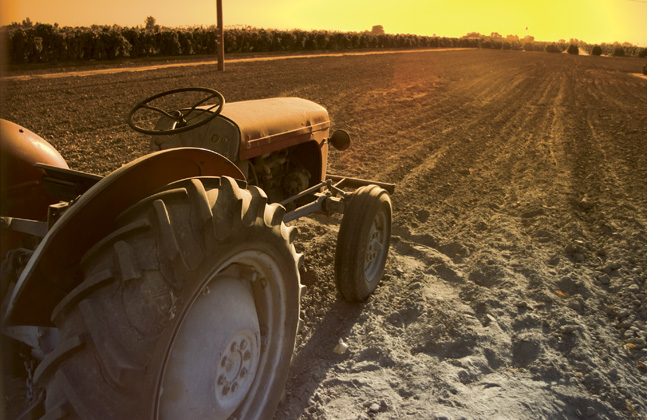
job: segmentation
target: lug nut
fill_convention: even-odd
[[[230,349],[232,353],[237,351],[237,346],[236,342],[233,342],[231,345]]]
[[[247,351],[244,354],[243,358],[246,362],[247,361],[251,359],[251,352]]]
[[[228,358],[227,356],[223,356],[221,360],[221,366],[225,368],[228,363]]]
[[[218,385],[223,385],[224,383],[225,385],[226,379],[224,375],[220,375],[220,376],[217,381]]]
[[[240,348],[241,350],[245,350],[247,346],[247,341],[244,339],[243,339],[240,344]]]
[[[223,388],[222,393],[225,397],[229,392],[230,390],[230,386],[228,385],[226,385]]]
[[[239,374],[239,376],[241,379],[246,377],[247,373],[247,369],[245,368],[241,369],[241,370]]]
[[[234,382],[232,386],[231,391],[235,393],[238,390],[239,386],[237,382]]]

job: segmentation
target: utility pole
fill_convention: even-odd
[[[224,71],[224,28],[223,21],[222,0],[216,0],[217,4],[217,29],[218,51],[218,71]]]

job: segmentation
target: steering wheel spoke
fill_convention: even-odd
[[[217,95],[213,94],[209,96],[198,102],[190,108],[190,109],[184,116],[185,118],[195,111],[198,107],[212,99],[217,97]],[[208,108],[204,110],[200,109],[202,111],[210,111],[216,107],[220,106],[220,101],[217,103],[212,105]]]

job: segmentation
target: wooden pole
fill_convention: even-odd
[[[224,28],[223,21],[222,0],[217,0],[217,28],[218,50],[218,71],[224,71]]]

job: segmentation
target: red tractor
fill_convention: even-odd
[[[341,150],[348,148],[351,138],[343,130],[331,133],[327,109],[301,98],[274,98],[225,104],[222,94],[207,88],[187,88],[160,93],[136,105],[128,116],[128,125],[151,136],[154,151],[102,177],[69,169],[60,154],[44,140],[25,128],[3,120],[1,127],[2,175],[1,188],[3,333],[15,347],[30,348],[28,384],[34,395],[28,418],[117,419],[270,419],[277,406],[286,381],[298,327],[301,287],[299,273],[302,256],[294,250],[295,229],[284,224],[314,212],[343,213],[335,259],[335,280],[341,295],[349,301],[363,301],[374,291],[383,274],[390,241],[392,185],[325,174],[329,144]]]

